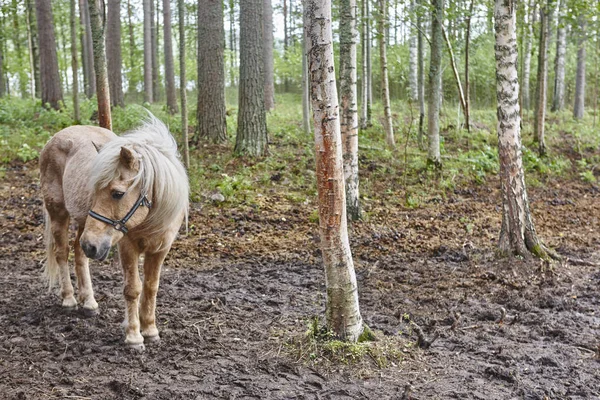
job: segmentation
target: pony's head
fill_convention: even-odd
[[[81,246],[87,257],[102,260],[106,258],[111,247],[128,234],[143,235],[160,235],[187,214],[189,190],[187,176],[178,156],[175,141],[163,123],[152,117],[148,122],[135,131],[110,141],[99,150],[93,164],[90,180],[91,207],[81,239]]]

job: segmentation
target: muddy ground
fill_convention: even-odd
[[[379,336],[398,338],[400,358],[388,361],[383,369],[366,359],[356,364],[312,362],[289,345],[306,331],[309,318],[324,314],[324,276],[318,248],[317,225],[309,220],[315,204],[287,204],[276,191],[257,207],[220,207],[205,203],[191,204],[191,235],[178,239],[164,267],[157,305],[161,343],[148,345],[142,354],[124,347],[120,326],[123,316],[121,272],[116,259],[92,264],[92,277],[102,313],[93,319],[61,310],[57,294],[48,292],[39,274],[43,260],[42,215],[36,164],[8,166],[0,186],[0,398],[5,399],[316,399],[504,399],[600,399],[600,363],[597,358],[600,327],[600,269],[592,263],[600,263],[600,191],[594,185],[553,181],[530,191],[537,228],[543,240],[566,257],[586,261],[548,265],[538,261],[496,260],[493,252],[500,224],[499,197],[495,180],[481,186],[458,189],[444,198],[434,196],[416,211],[390,205],[389,197],[367,201],[368,219],[353,225],[351,237],[359,284],[363,317]],[[440,335],[428,350],[415,347],[416,336],[407,320],[420,324],[427,336]]]

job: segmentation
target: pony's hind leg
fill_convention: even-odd
[[[140,304],[140,315],[141,333],[147,341],[159,341],[159,333],[156,324],[155,318],[156,298],[159,285],[160,273],[163,262],[168,252],[168,250],[157,253],[145,255],[144,264],[144,281]]]
[[[78,301],[83,304],[84,315],[91,316],[98,314],[98,305],[94,297],[94,293],[89,270],[89,261],[82,249],[80,243],[80,238],[83,231],[83,226],[79,226],[74,246],[75,258],[75,269],[78,285]]]
[[[65,209],[60,207],[47,207],[46,233],[47,247],[47,260],[45,274],[51,288],[58,279],[60,285],[62,302],[62,306],[66,308],[75,308],[77,305],[71,280],[68,263],[69,248],[68,241],[69,215]]]

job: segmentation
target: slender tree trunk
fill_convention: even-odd
[[[122,64],[121,49],[121,18],[120,14],[121,0],[108,0],[107,15],[107,19],[106,24],[107,28],[106,37],[106,52],[110,94],[111,106],[117,106],[124,107],[124,99],[122,85],[122,75],[121,68]]]
[[[30,61],[33,80],[33,86],[32,93],[37,98],[41,98],[41,90],[40,71],[37,26],[35,14],[34,0],[26,0],[26,7],[28,23],[28,31],[30,54]]]
[[[19,24],[19,17],[17,13],[18,5],[17,0],[12,0],[12,5],[11,10],[13,22],[13,43],[16,56],[19,65],[21,65],[23,56],[22,53],[21,38]],[[22,99],[27,97],[27,81],[26,70],[23,68],[19,68],[18,72],[19,82],[19,88]]]
[[[223,21],[224,17],[222,3],[218,0],[199,0],[198,5],[198,73],[197,136],[202,139],[215,143],[221,143],[227,141],[225,92],[224,47],[225,41]]]
[[[367,114],[367,118],[366,123],[368,127],[372,127],[372,110],[373,98],[372,87],[373,89],[372,79],[373,75],[372,70],[372,46],[371,13],[370,0],[362,0],[366,2],[366,13],[367,17],[366,24],[366,46],[367,68],[367,104],[366,108]]]
[[[143,44],[144,52],[144,101],[151,103],[154,101],[153,90],[153,77],[152,46],[152,38],[151,29],[152,23],[151,6],[152,0],[143,0],[143,8],[144,16],[143,20],[144,28],[144,46]]]
[[[418,66],[418,79],[417,83],[418,89],[419,115],[419,119],[418,142],[419,148],[423,149],[423,138],[425,111],[424,82],[424,56],[423,33],[423,28],[421,12],[422,0],[416,0],[419,7],[419,11],[417,14],[417,36]]]
[[[7,88],[5,76],[6,71],[4,65],[4,47],[5,35],[4,22],[0,15],[0,98],[4,97],[7,93]]]
[[[378,31],[380,56],[381,78],[381,92],[384,111],[384,120],[383,124],[386,137],[386,142],[389,147],[395,147],[395,143],[391,110],[389,91],[387,59],[386,33],[387,17],[387,11],[388,5],[387,0],[379,0],[379,6]]]
[[[96,85],[96,90],[98,105],[98,118],[100,127],[112,130],[112,126],[110,102],[110,96],[107,67],[105,48],[105,33],[106,21],[103,19],[106,14],[106,6],[104,0],[89,0],[89,12],[92,31]]]
[[[137,91],[136,85],[138,81],[134,78],[135,74],[133,72],[135,68],[135,50],[136,46],[135,41],[134,30],[132,20],[133,10],[130,1],[132,0],[127,0],[128,29],[129,37],[129,62],[130,74],[128,86],[128,92],[133,92]]]
[[[578,40],[577,65],[575,94],[574,113],[574,118],[579,119],[583,118],[584,114],[585,94],[586,46],[586,22],[585,17],[579,15],[578,22],[579,27]]]
[[[415,103],[418,99],[418,57],[417,30],[413,26],[415,19],[416,11],[415,4],[415,0],[411,0],[409,11],[411,25],[409,29],[410,33],[409,40],[409,99]],[[397,38],[394,42],[397,43]],[[395,12],[397,18],[397,11],[396,13]]]
[[[310,121],[310,110],[309,87],[308,67],[307,62],[307,40],[303,32],[303,45],[302,66],[303,70],[302,85],[302,98],[303,120],[303,131],[308,134],[312,133],[311,132]]]
[[[459,97],[459,101],[465,117],[465,120],[467,120],[467,113],[466,102],[457,66],[455,59],[453,50],[449,39],[442,25],[442,31],[444,39],[446,43],[451,62],[451,66],[455,79],[457,86]]]
[[[470,46],[471,24],[471,19],[473,14],[474,6],[474,0],[471,0],[468,13],[466,22],[465,55],[465,118],[465,123],[467,131],[470,133],[470,91],[469,68],[469,50]]]
[[[368,103],[368,89],[367,66],[367,52],[368,30],[368,7],[367,5],[369,0],[361,0],[361,108],[360,129],[366,129],[368,124],[368,113],[367,109]]]
[[[171,11],[170,0],[163,0],[163,19],[164,41],[165,78],[167,103],[167,108],[171,114],[177,113],[178,109],[174,75],[174,65],[172,44],[171,21]]]
[[[275,101],[274,94],[274,81],[273,48],[273,13],[271,0],[264,0],[264,44],[263,48],[264,52],[265,78],[265,108],[267,112],[274,108]]]
[[[186,68],[186,51],[185,28],[185,0],[178,0],[178,14],[179,36],[179,52],[180,74],[180,95],[181,107],[182,129],[182,138],[184,149],[184,161],[185,165],[189,170],[190,164],[188,128],[187,101],[187,93],[186,89],[187,85]]]
[[[264,156],[267,152],[268,139],[264,101],[264,69],[262,19],[263,15],[263,0],[241,0],[240,5],[240,74],[239,97],[238,125],[235,149],[235,154],[255,156]]]
[[[153,102],[160,102],[160,73],[159,71],[160,67],[158,55],[158,17],[159,13],[157,4],[154,3],[154,0],[151,0],[150,7],[151,16],[150,14],[151,28],[151,48],[152,70],[152,84]]]
[[[541,258],[549,259],[549,254],[537,236],[530,211],[528,199],[526,190],[522,160],[518,95],[519,91],[517,67],[516,16],[517,0],[495,0],[495,21],[496,43],[495,49],[497,78],[498,124],[498,138],[503,214],[499,245],[500,251],[507,255],[514,255],[528,256],[532,253]]]
[[[288,15],[289,13],[288,1],[290,0],[283,0],[282,9],[283,15],[284,41],[283,43],[284,47],[284,51],[283,56],[287,64],[288,57],[289,37]],[[289,92],[289,78],[286,76],[284,79],[284,92]]]
[[[563,4],[565,0],[559,1],[558,6],[558,16],[557,41],[555,61],[555,76],[553,98],[553,102],[551,111],[555,112],[564,109],[565,76],[566,48],[566,27],[564,17],[564,11],[566,4]]]
[[[60,54],[62,55],[64,68],[62,68],[59,62],[59,70],[61,74],[61,80],[64,85],[64,88],[67,93],[69,91],[68,66],[69,62],[68,58],[68,53],[66,49],[66,44],[67,40],[65,31],[66,31],[69,24],[69,17],[66,13],[61,13],[58,17],[58,27],[59,25],[58,33],[61,50]]]
[[[358,290],[352,257],[348,239],[340,131],[339,110],[335,80],[331,12],[331,0],[307,0],[305,9],[307,25],[304,27],[307,31],[310,76],[315,136],[315,146],[321,244],[322,255],[325,268],[327,297],[326,312],[328,328],[340,339],[354,342],[358,340],[364,329],[358,301]]]
[[[63,96],[60,84],[60,78],[58,64],[57,51],[52,18],[52,10],[50,0],[36,0],[36,13],[39,42],[41,74],[41,99],[44,106],[48,105],[53,108],[58,110],[61,106],[63,100]]]
[[[77,42],[77,28],[76,7],[75,0],[70,0],[70,26],[71,48],[71,61],[73,80],[72,90],[74,113],[74,124],[79,124],[80,122],[79,93],[78,76]]]
[[[87,84],[85,87],[86,96],[89,98],[93,97],[96,92],[96,86],[93,49],[92,38],[92,33],[90,19],[89,7],[88,0],[79,0],[81,20],[83,28],[83,51],[85,74]]]
[[[346,192],[346,202],[348,217],[353,220],[360,219],[358,161],[358,127],[357,92],[357,49],[358,33],[356,29],[356,0],[340,0],[340,81],[341,103],[341,134],[344,176]]]
[[[427,165],[433,165],[435,169],[441,169],[442,165],[440,150],[440,142],[439,131],[440,133],[439,121],[441,105],[441,81],[442,37],[443,5],[443,0],[432,0],[433,5],[431,23],[431,52],[429,78],[429,88],[430,94],[428,108],[428,137],[429,141],[428,148],[428,156]]]
[[[229,17],[230,29],[229,38],[231,55],[230,60],[230,76],[231,86],[236,86],[235,72],[237,65],[236,61],[237,57],[236,46],[235,13],[235,0],[229,0]]]
[[[529,0],[529,4],[524,17],[529,18],[525,22],[526,29],[523,68],[522,104],[526,111],[531,109],[530,98],[530,85],[531,65],[531,61],[533,37],[533,27],[535,20],[535,4],[533,0]]]
[[[549,29],[548,24],[549,2],[552,0],[548,0],[548,4],[544,4],[541,9],[541,21],[539,47],[538,60],[538,65],[536,91],[536,109],[534,127],[534,139],[538,144],[538,150],[540,155],[545,155],[546,151],[545,140],[544,136],[547,94],[547,61],[548,33]]]

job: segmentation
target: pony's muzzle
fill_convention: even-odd
[[[110,248],[110,242],[104,242],[97,246],[90,243],[82,240],[81,243],[81,247],[83,251],[88,258],[102,261],[105,260],[108,255]]]

